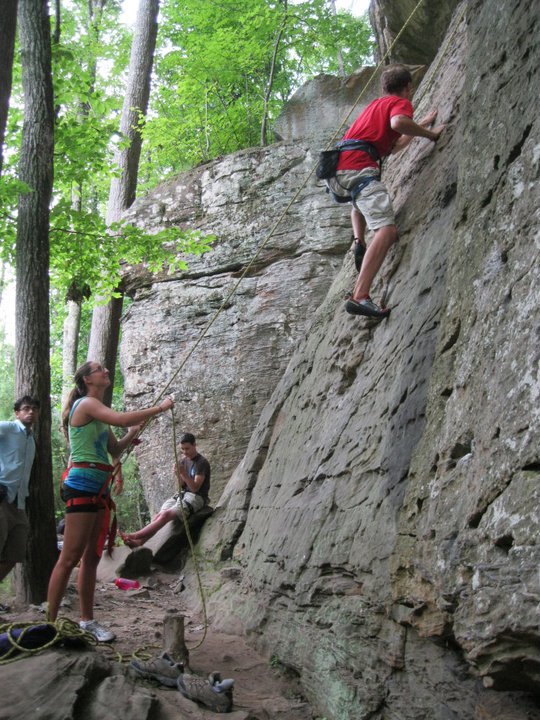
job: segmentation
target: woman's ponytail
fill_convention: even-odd
[[[92,361],[88,361],[80,366],[75,373],[74,378],[75,386],[69,394],[62,412],[62,425],[66,439],[68,436],[68,429],[70,412],[75,402],[79,399],[87,395],[87,387],[84,381],[84,377],[89,375],[92,370]]]

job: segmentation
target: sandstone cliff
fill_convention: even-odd
[[[536,4],[473,0],[456,8],[450,29],[414,100],[420,115],[435,105],[448,128],[438,145],[419,140],[387,163],[385,174],[398,210],[400,241],[385,264],[373,297],[385,296],[394,309],[388,321],[375,326],[343,314],[343,297],[355,278],[350,256],[341,261],[350,241],[346,209],[333,205],[311,181],[176,384],[182,424],[201,436],[201,450],[211,458],[222,486],[247,445],[200,544],[209,560],[238,567],[208,599],[216,626],[244,628],[256,643],[300,675],[307,695],[324,716],[336,720],[503,719],[540,717],[531,694],[540,692],[538,536],[540,395],[539,248],[538,182],[540,163],[537,116],[539,12]],[[219,235],[216,249],[180,276],[153,283],[143,275],[132,276],[133,307],[124,329],[122,356],[128,396],[151,395],[163,385],[314,162],[314,148],[298,142],[241,153],[188,174],[139,203],[134,211],[145,224],[190,223]],[[149,500],[156,505],[171,482],[166,467],[171,461],[168,420],[162,417],[139,456],[145,478],[156,473]],[[449,13],[456,3],[438,4]]]

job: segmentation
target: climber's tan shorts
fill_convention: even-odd
[[[395,216],[386,185],[379,180],[373,180],[362,190],[353,203],[354,207],[365,217],[367,225],[370,230],[376,230],[389,225],[395,225]],[[363,179],[375,173],[370,167],[360,171],[351,170],[339,171],[336,176],[328,182],[330,189],[338,195],[347,196],[347,191]]]

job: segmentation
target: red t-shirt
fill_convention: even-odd
[[[388,156],[395,142],[401,135],[391,128],[390,119],[397,115],[404,115],[412,119],[413,115],[413,106],[409,100],[393,95],[387,95],[372,101],[358,117],[342,139],[360,139],[372,143],[377,149],[381,157]],[[341,151],[337,170],[359,170],[369,167],[377,167],[377,163],[365,151]]]

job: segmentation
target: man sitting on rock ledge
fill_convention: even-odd
[[[190,515],[199,511],[208,503],[209,497],[211,471],[209,462],[197,451],[195,435],[186,432],[180,439],[180,446],[182,454],[182,459],[174,469],[180,489],[178,493],[164,502],[159,512],[148,525],[134,533],[122,535],[125,544],[132,548],[140,547],[170,521]]]
[[[403,150],[415,136],[437,141],[445,125],[430,128],[436,117],[436,111],[432,111],[417,124],[413,119],[413,107],[410,101],[413,92],[412,77],[408,69],[401,65],[393,65],[384,70],[381,79],[382,90],[385,94],[368,105],[355,121],[344,136],[342,141],[362,141],[364,147],[340,151],[336,175],[327,181],[330,190],[337,196],[352,199],[351,219],[355,243],[353,249],[356,268],[359,273],[351,298],[346,302],[345,310],[350,314],[369,316],[381,319],[389,315],[391,309],[378,307],[370,298],[370,287],[390,248],[398,236],[392,204],[385,185],[380,180],[380,159]],[[366,222],[370,230],[376,231],[368,249],[364,238]]]

